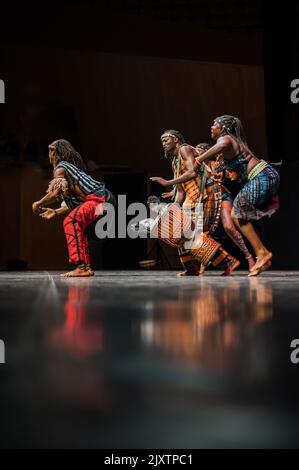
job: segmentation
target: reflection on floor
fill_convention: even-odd
[[[299,273],[271,272],[259,278],[249,278],[242,272],[225,279],[215,272],[200,278],[177,278],[174,272],[155,272],[102,272],[90,279],[61,279],[57,273],[0,273],[1,312],[0,317],[0,338],[5,342],[6,364],[0,366],[1,394],[1,426],[0,447],[155,448],[297,447],[299,443],[297,412],[299,366],[292,365],[290,359],[292,339],[299,338]]]

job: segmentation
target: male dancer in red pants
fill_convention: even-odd
[[[94,275],[90,263],[88,244],[87,238],[84,233],[88,226],[103,214],[105,203],[115,203],[114,197],[106,188],[103,182],[96,181],[83,170],[87,169],[81,156],[72,146],[67,140],[58,140],[49,145],[49,159],[54,168],[54,178],[50,184],[46,195],[40,201],[34,202],[32,208],[34,213],[48,220],[60,215],[67,215],[64,220],[64,228],[69,254],[69,262],[77,266],[74,270],[62,275],[65,277],[88,277]],[[45,208],[45,205],[57,202],[58,199],[63,201],[61,208],[57,209]]]

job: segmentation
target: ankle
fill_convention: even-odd
[[[81,264],[77,266],[77,269],[80,271],[84,272],[89,270],[88,267],[88,265],[82,264]]]

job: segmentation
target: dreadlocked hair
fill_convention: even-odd
[[[171,135],[175,137],[183,144],[187,143],[186,142],[185,138],[183,136],[179,131],[175,130],[166,130],[168,131],[163,132],[162,136],[167,134]]]
[[[196,148],[202,149],[205,153],[206,152],[211,148],[211,145],[207,143],[201,143],[197,145],[196,144]]]
[[[234,138],[245,151],[254,156],[253,152],[249,148],[246,139],[242,124],[239,118],[229,115],[224,115],[215,119],[215,121],[221,126],[223,130],[223,134],[229,135]]]
[[[72,164],[78,168],[82,170],[86,170],[87,168],[85,163],[83,159],[79,153],[75,150],[69,141],[62,139],[58,139],[48,146],[50,148],[55,150],[59,161],[64,161]]]

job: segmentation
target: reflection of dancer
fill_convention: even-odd
[[[203,280],[192,293],[181,286],[174,297],[166,300],[153,302],[150,307],[154,313],[159,303],[161,317],[159,322],[155,321],[154,315],[148,315],[141,323],[141,339],[143,347],[166,351],[170,357],[178,357],[182,360],[198,364],[199,358],[205,367],[236,368],[236,362],[232,362],[231,351],[240,349],[247,339],[251,337],[258,326],[272,319],[273,313],[273,294],[271,285],[261,283],[255,278],[249,279],[248,290],[244,288],[237,278],[232,278],[229,283],[216,288]],[[248,366],[254,373],[258,374],[260,369],[257,364],[255,355],[248,354]],[[187,316],[181,314],[185,311],[186,301],[189,307]],[[234,358],[238,362],[239,354],[235,354]],[[253,342],[249,341],[249,347]]]
[[[90,265],[90,261],[87,238],[84,233],[88,226],[103,214],[104,207],[104,203],[110,201],[113,197],[106,189],[104,183],[95,180],[85,173],[85,165],[79,153],[75,151],[71,144],[65,140],[58,140],[49,145],[49,159],[54,168],[54,177],[49,186],[47,194],[39,201],[33,203],[33,212],[44,219],[49,220],[59,215],[64,215],[68,214],[64,220],[64,228],[69,254],[69,262],[76,265],[76,269],[64,275],[66,277],[86,277],[94,275]],[[57,200],[63,200],[62,208],[56,209],[46,208],[45,205],[57,202]]]
[[[173,130],[168,130],[161,137],[162,146],[163,146],[166,158],[171,158],[173,171],[175,176],[178,177],[194,167],[196,155],[198,156],[197,150],[187,144],[180,132]],[[196,205],[200,203],[204,192],[206,179],[204,175],[196,176],[183,185],[177,185],[175,192],[175,202],[183,206],[183,209],[192,213],[194,212]],[[224,275],[228,275],[239,266],[239,262],[219,247],[219,250],[211,261],[211,264],[215,266],[223,265],[225,269]],[[181,262],[186,266],[186,270],[182,275],[198,275],[199,265],[195,263],[191,251],[180,251]],[[214,222],[217,228],[218,221],[217,216],[215,221],[209,220],[209,228],[204,221],[204,231],[208,232]],[[158,178],[151,178],[152,181],[160,182]],[[206,214],[204,208],[204,219]]]
[[[221,189],[222,194],[221,199],[222,199],[221,208],[221,219],[223,227],[226,233],[244,254],[250,269],[256,264],[246,245],[242,236],[235,226],[231,215],[233,207],[233,201],[229,191],[223,184],[225,177],[225,169],[222,155],[218,154],[209,161],[207,165],[211,171],[211,175],[207,181],[207,188],[211,188],[219,186]],[[207,152],[211,147],[209,144],[204,143],[196,145],[196,147],[200,156]]]
[[[265,217],[269,217],[278,210],[279,205],[277,195],[280,180],[279,175],[275,169],[265,161],[257,159],[249,149],[245,140],[242,125],[239,119],[233,116],[226,115],[215,119],[211,130],[213,139],[218,141],[213,147],[196,160],[197,162],[192,170],[187,170],[184,175],[171,181],[170,184],[181,184],[186,182],[195,177],[200,168],[202,162],[209,159],[222,152],[228,171],[237,172],[239,181],[243,187],[234,201],[233,206],[232,217],[236,226],[249,241],[255,252],[257,259],[255,266],[250,271],[249,276],[257,276],[271,266],[272,253],[264,246],[260,238],[253,227],[252,222],[260,220]]]

